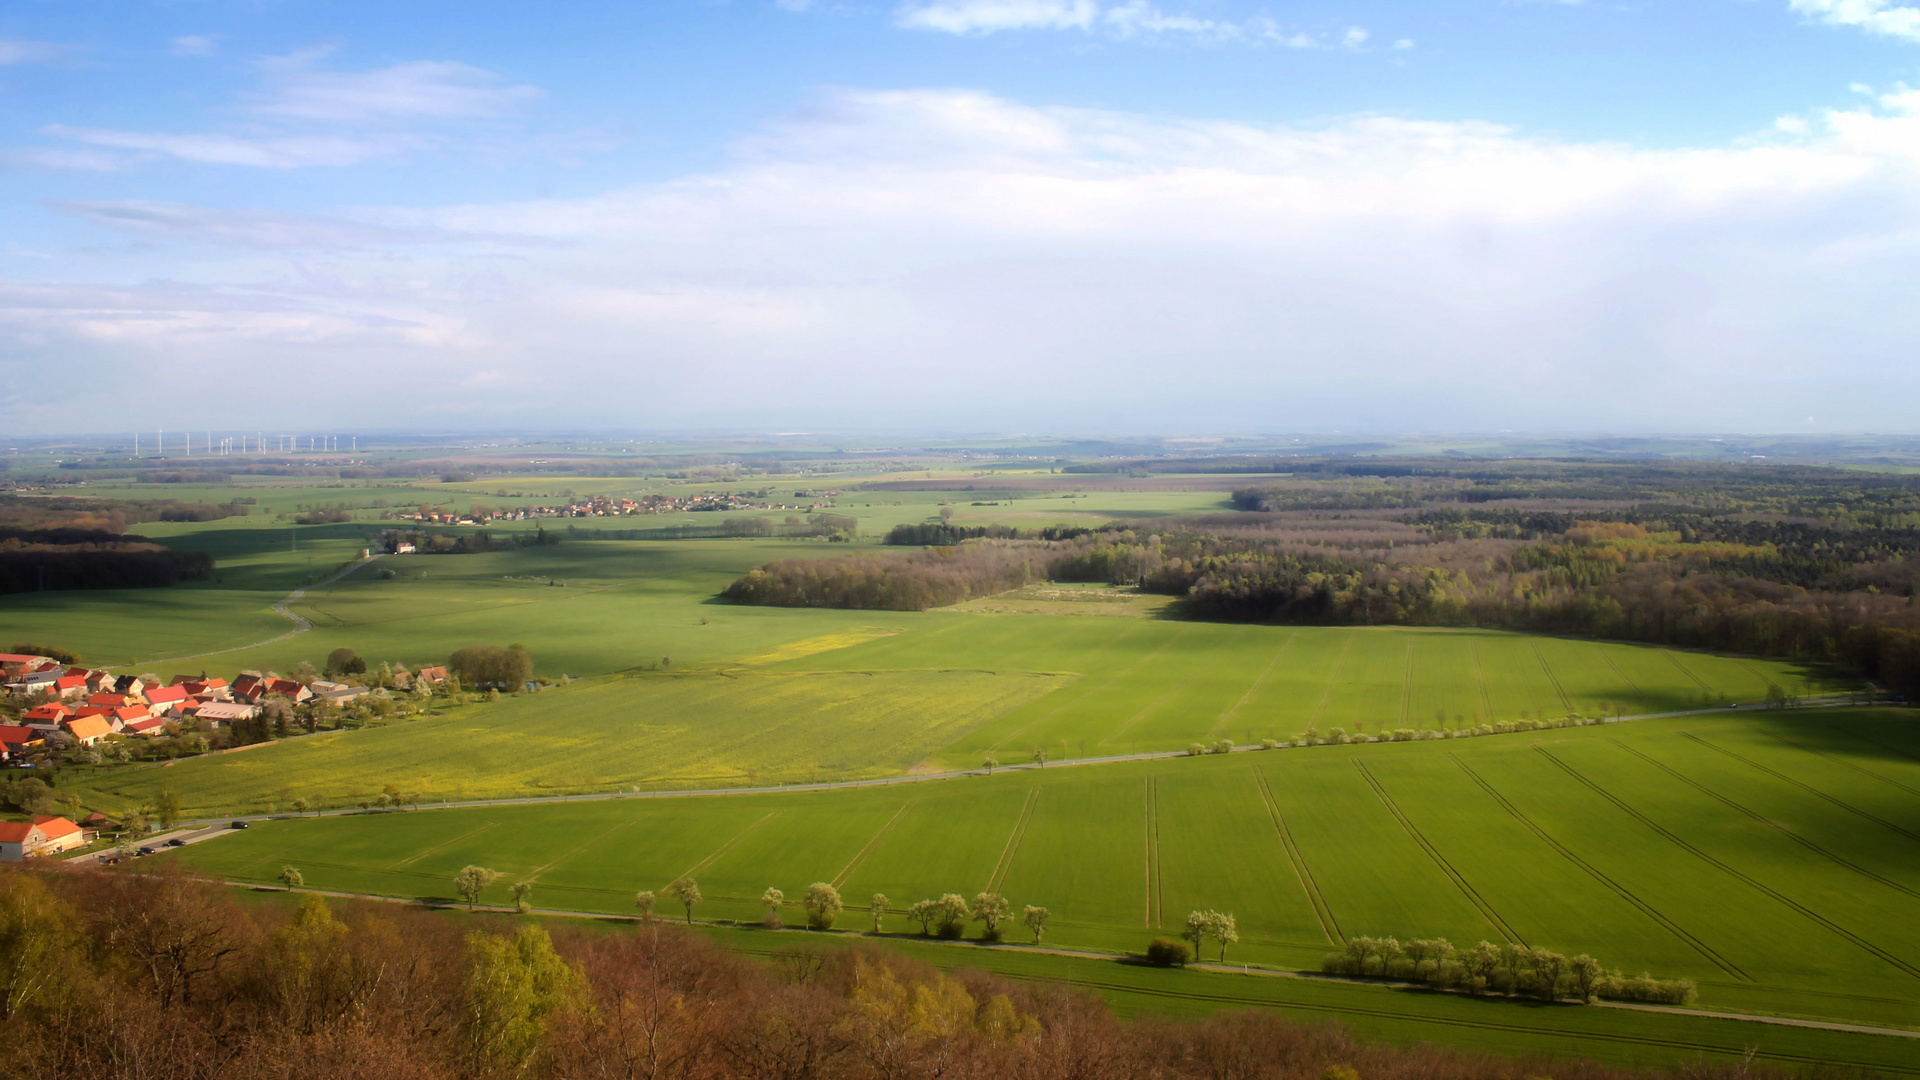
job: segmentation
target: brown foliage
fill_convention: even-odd
[[[540,1052],[505,1070],[466,1056],[459,1028],[473,941],[452,918],[422,909],[370,904],[241,907],[224,888],[177,876],[24,869],[0,871],[0,963],[24,946],[58,971],[58,994],[22,995],[0,1051],[0,1077],[63,1080],[472,1080],[509,1075],[536,1080],[1319,1080],[1345,1068],[1368,1080],[1496,1080],[1549,1071],[1557,1080],[1644,1080],[1658,1075],[1556,1059],[1552,1065],[1432,1049],[1363,1046],[1335,1026],[1298,1024],[1266,1012],[1227,1013],[1202,1021],[1119,1021],[1097,997],[1051,985],[1016,983],[976,971],[947,972],[872,946],[790,954],[779,964],[750,961],[718,949],[697,932],[657,923],[625,931],[568,929],[554,941],[560,957],[584,982],[585,992],[539,1022]],[[19,927],[58,927],[51,913],[77,923],[78,934],[23,937]],[[1753,1076],[1751,1069],[1693,1064],[1687,1077]]]

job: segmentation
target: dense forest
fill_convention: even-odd
[[[206,553],[167,549],[142,536],[89,528],[62,528],[40,529],[0,527],[0,594],[58,590],[166,587],[183,580],[201,580],[212,576],[214,562]]]
[[[631,927],[548,930],[534,921],[450,916],[416,907],[303,900],[300,904],[238,903],[228,889],[177,875],[19,869],[0,872],[0,1011],[9,1033],[0,1043],[0,1077],[45,1080],[724,1080],[1496,1080],[1549,1074],[1558,1080],[1626,1080],[1663,1074],[1613,1069],[1557,1057],[1549,1062],[1357,1044],[1339,1028],[1292,1023],[1270,1012],[1241,1012],[1198,1021],[1117,1020],[1096,996],[1057,985],[1012,982],[974,971],[944,972],[874,945],[822,950],[801,931],[770,938],[771,963],[719,950],[698,932],[656,922]],[[1745,1063],[1691,1063],[1683,1074],[1694,1080],[1767,1075]]]
[[[769,565],[736,582],[725,595],[741,602],[909,609],[956,602],[1040,580],[1105,582],[1183,597],[1186,617],[1300,623],[1482,626],[1626,639],[1841,663],[1909,696],[1920,696],[1920,477],[1800,466],[1545,462],[1465,463],[1338,460],[1298,463],[1292,476],[1232,493],[1238,512],[1118,524],[1076,535],[982,534],[942,522],[895,529],[896,542],[941,541],[908,557],[801,560]]]

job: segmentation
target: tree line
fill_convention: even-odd
[[[1685,1006],[1697,1000],[1697,985],[1691,980],[1623,976],[1585,953],[1571,958],[1547,949],[1482,941],[1468,949],[1457,949],[1445,939],[1414,939],[1403,943],[1392,937],[1376,938],[1363,936],[1348,939],[1344,951],[1326,955],[1321,970],[1330,974],[1422,982],[1434,988],[1458,990],[1477,995],[1491,993],[1550,1001],[1581,1001],[1611,1000]]]
[[[10,1025],[0,1049],[0,1077],[51,1080],[535,1080],[1079,1080],[1495,1080],[1550,1072],[1556,1080],[1652,1080],[1662,1074],[1557,1058],[1549,1062],[1360,1043],[1338,1026],[1304,1024],[1252,1009],[1201,1020],[1120,1020],[1086,990],[965,970],[948,972],[873,945],[823,951],[789,950],[764,961],[725,951],[700,933],[656,922],[622,930],[554,928],[487,914],[455,920],[420,907],[304,898],[297,904],[239,903],[228,889],[165,871],[155,874],[0,870],[0,1014]],[[1766,1075],[1762,1068],[1694,1062],[1685,1075],[1702,1080]]]

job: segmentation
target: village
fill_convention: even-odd
[[[320,725],[388,715],[451,684],[446,666],[383,665],[369,678],[358,658],[332,658],[338,680],[321,677],[305,664],[289,678],[270,671],[241,671],[230,680],[213,675],[181,675],[163,683],[156,676],[122,674],[70,664],[46,655],[0,653],[0,670],[9,714],[17,713],[17,723],[0,723],[0,767],[32,774],[64,765],[98,765],[154,756],[167,758],[234,748],[319,729]],[[0,863],[55,854],[92,843],[102,830],[120,831],[120,825],[95,812],[80,820],[36,812],[28,822],[0,822]]]
[[[497,510],[477,505],[465,512],[435,510],[424,506],[412,511],[401,510],[381,515],[385,518],[431,524],[480,526],[493,523],[542,519],[606,517],[672,513],[747,510],[816,511],[832,507],[837,491],[794,491],[794,502],[773,502],[771,490],[752,492],[701,493],[680,497],[650,493],[637,499],[596,497],[560,504]]]

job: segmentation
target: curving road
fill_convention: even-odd
[[[108,670],[125,669],[209,657],[247,650],[287,640],[309,631],[312,627],[309,621],[290,610],[288,606],[304,597],[310,590],[324,587],[338,581],[364,566],[384,557],[384,552],[356,561],[323,581],[296,589],[283,599],[271,605],[271,610],[295,623],[294,629],[279,635],[244,645],[202,653],[151,659],[126,665],[119,665]]]

